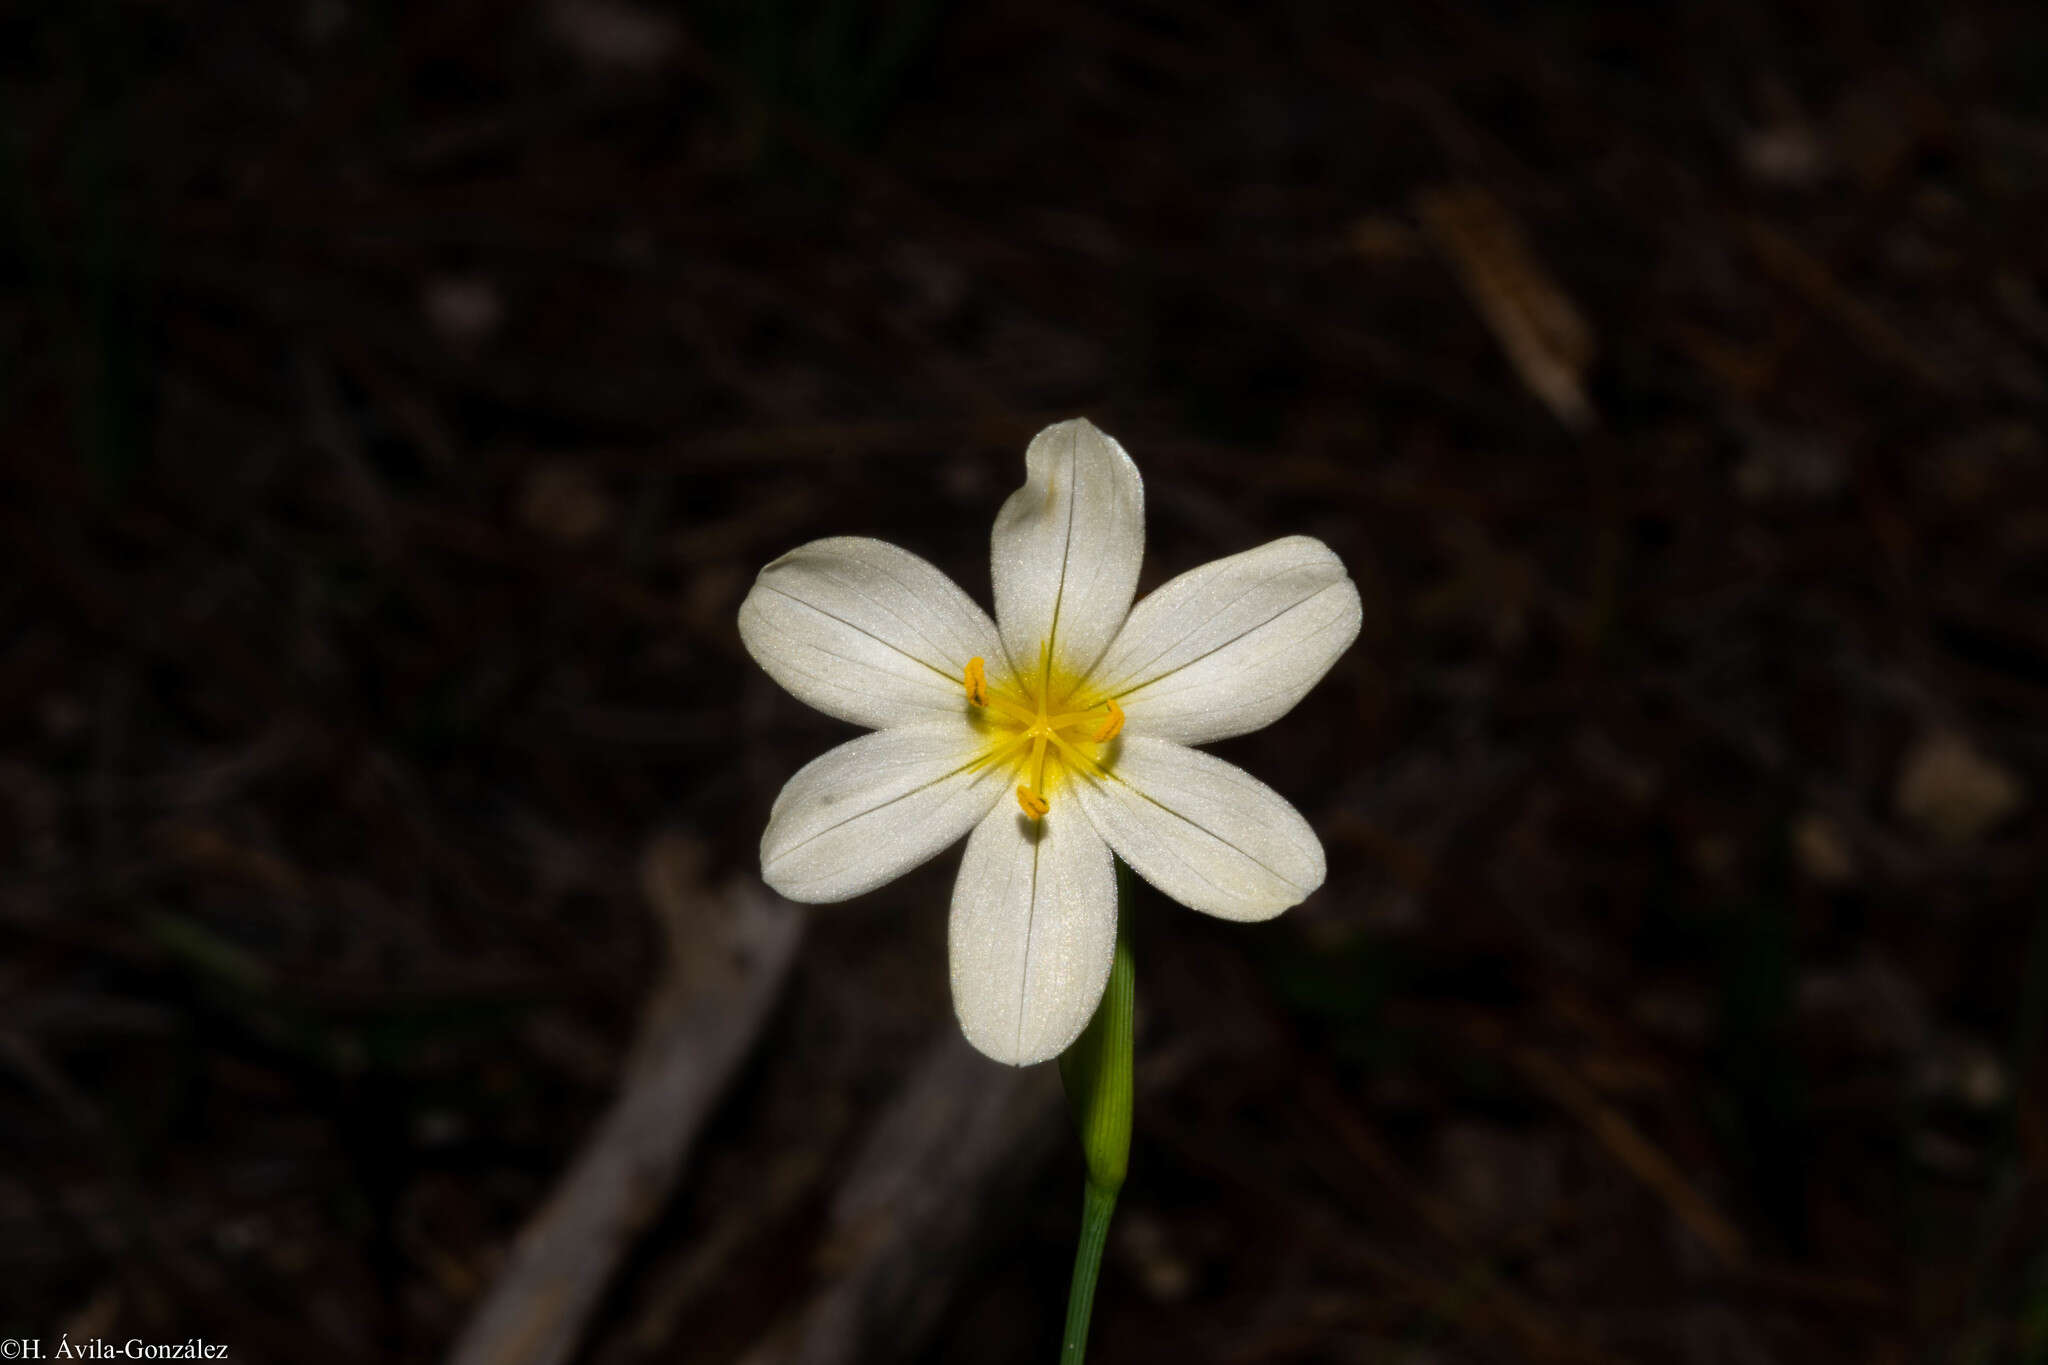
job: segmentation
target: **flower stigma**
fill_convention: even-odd
[[[1038,669],[990,682],[985,658],[975,657],[965,666],[964,683],[968,703],[977,710],[976,725],[987,737],[987,746],[977,766],[1015,765],[1017,805],[1029,819],[1041,819],[1050,808],[1050,796],[1069,773],[1107,777],[1110,745],[1124,727],[1125,714],[1113,698],[1085,704],[1085,680],[1054,664],[1049,649],[1041,645]]]

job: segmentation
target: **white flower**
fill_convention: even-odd
[[[953,897],[949,938],[954,1005],[966,1038],[991,1058],[1020,1066],[1058,1056],[1088,1023],[1111,972],[1117,907],[1112,851],[1164,894],[1194,909],[1231,920],[1263,921],[1302,901],[1324,881],[1325,857],[1315,833],[1286,800],[1232,764],[1187,747],[1257,730],[1285,714],[1327,671],[1360,630],[1361,600],[1336,555],[1315,539],[1291,537],[1188,571],[1132,606],[1143,546],[1143,484],[1122,446],[1081,418],[1045,429],[1028,446],[1026,483],[1002,506],[993,528],[994,621],[938,568],[896,546],[863,537],[817,540],[767,565],[741,608],[738,627],[753,658],[790,693],[823,712],[876,730],[831,750],[796,773],[775,801],[761,847],[764,880],[786,897],[811,903],[844,900],[887,882],[968,836]]]

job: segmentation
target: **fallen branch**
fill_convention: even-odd
[[[548,1202],[521,1233],[511,1257],[448,1358],[450,1365],[562,1365],[578,1348],[589,1314],[639,1234],[662,1208],[700,1131],[759,1035],[773,1008],[801,937],[803,919],[793,907],[754,885],[737,881],[719,897],[721,914],[705,916],[694,962],[677,960],[650,1008],[620,1095],[585,1144]],[[706,956],[704,939],[714,940],[719,951]]]
[[[1054,1149],[1061,1131],[1058,1081],[1050,1066],[1016,1070],[979,1056],[952,1027],[931,1047],[870,1132],[835,1201],[821,1261],[832,1279],[818,1290],[792,1326],[776,1333],[748,1354],[745,1365],[838,1365],[914,1356],[930,1334],[989,1225],[987,1213],[1017,1189]]]
[[[1581,433],[1598,423],[1585,391],[1585,378],[1594,354],[1593,332],[1580,310],[1538,261],[1513,217],[1495,198],[1475,185],[1429,189],[1417,197],[1416,209],[1428,236],[1439,247],[1523,382],[1568,429]]]

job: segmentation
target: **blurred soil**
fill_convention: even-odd
[[[1221,749],[1300,805],[1329,847],[1325,890],[1268,927],[1211,923],[1147,894],[1136,910],[1142,1019],[1137,1148],[1096,1314],[1098,1361],[2048,1361],[2048,929],[2042,809],[2048,759],[2048,10],[2026,5],[1139,5],[556,0],[531,5],[84,0],[0,17],[0,544],[0,1326],[9,1335],[219,1340],[253,1361],[438,1360],[613,1090],[660,961],[753,853],[779,783],[847,731],[782,695],[741,651],[734,611],[759,565],[808,538],[874,534],[928,556],[986,601],[988,526],[1042,423],[1083,412],[1125,442],[1148,479],[1149,585],[1282,534],[1318,535],[1342,554],[1367,600],[1365,636],[1293,716]],[[600,1314],[585,1360],[739,1360],[833,1270],[818,1244],[837,1180],[914,1056],[946,1029],[946,858],[868,897],[816,913],[784,1006]],[[911,1359],[1051,1360],[1078,1209],[1079,1161],[1063,1148],[985,1215],[987,1245]]]

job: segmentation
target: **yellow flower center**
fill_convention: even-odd
[[[1016,796],[1021,810],[1033,820],[1044,816],[1050,807],[1050,796],[1069,774],[1082,773],[1099,776],[1107,774],[1112,744],[1124,725],[1124,713],[1113,698],[1089,699],[1085,680],[1056,666],[1042,644],[1037,668],[1026,673],[990,681],[985,660],[978,656],[967,663],[963,680],[971,718],[988,742],[979,766],[1013,765],[1018,781]]]

